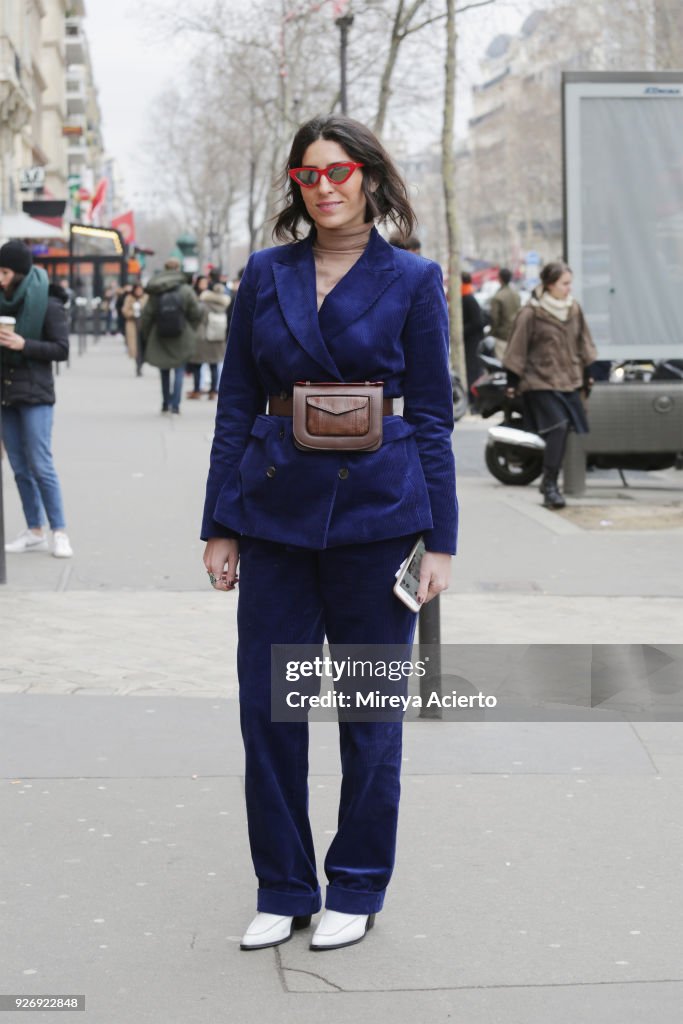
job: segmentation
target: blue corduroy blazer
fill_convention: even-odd
[[[428,551],[456,552],[457,506],[452,448],[453,410],[448,357],[448,320],[440,267],[431,261],[391,246],[373,229],[364,254],[326,297],[318,313],[312,238],[252,254],[238,289],[220,384],[201,539],[245,535],[315,550],[423,532]],[[375,452],[314,452],[298,450],[292,440],[292,418],[265,415],[268,394],[290,393],[297,380],[348,382],[381,379],[386,397],[404,397],[403,416],[384,417],[383,445]]]

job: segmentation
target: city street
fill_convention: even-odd
[[[215,406],[207,401],[184,401],[179,417],[161,416],[158,372],[147,365],[138,379],[119,336],[91,344],[57,378],[55,456],[64,491],[73,561],[38,553],[7,556],[8,585],[1,588],[0,734],[2,846],[0,988],[3,993],[84,993],[88,1024],[345,1021],[565,1024],[594,1020],[606,1024],[671,1024],[683,996],[681,929],[683,727],[677,722],[408,722],[405,729],[403,790],[397,868],[384,910],[362,945],[319,956],[308,951],[309,931],[274,950],[240,953],[238,938],[253,914],[255,885],[247,844],[235,669],[235,596],[211,591],[203,567],[199,527]],[[487,424],[468,416],[454,430],[461,510],[460,548],[450,591],[441,598],[441,642],[491,644],[676,644],[683,619],[683,472],[632,474],[626,491],[615,472],[588,475],[588,493],[561,513],[543,510],[537,487],[505,488],[486,472],[483,457]],[[311,814],[320,865],[336,823],[338,780],[336,725],[311,725]],[[7,540],[25,527],[6,457],[2,464]]]

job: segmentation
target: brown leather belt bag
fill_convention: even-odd
[[[303,450],[356,451],[375,451],[382,445],[382,418],[384,414],[391,414],[393,402],[383,398],[383,382],[348,383],[350,384],[298,382],[294,385],[292,398],[293,438],[296,446]],[[278,402],[270,398],[269,411],[274,414],[286,415],[289,413],[278,410]],[[288,401],[280,399],[283,404]]]

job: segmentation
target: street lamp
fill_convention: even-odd
[[[340,105],[342,114],[347,115],[347,59],[348,35],[354,19],[349,10],[350,6],[350,0],[333,0],[334,20],[340,31]]]
[[[220,246],[222,235],[218,228],[213,216],[211,216],[207,235],[210,245],[211,261],[212,265],[216,265],[215,255]],[[218,265],[220,269],[221,263],[221,255],[219,250]]]

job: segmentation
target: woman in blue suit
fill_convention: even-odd
[[[390,246],[377,232],[374,222],[392,221],[406,237],[414,229],[414,216],[402,181],[385,149],[366,127],[348,118],[333,116],[311,120],[297,131],[288,160],[285,201],[273,234],[287,244],[252,254],[236,299],[218,402],[202,530],[205,566],[216,589],[233,590],[240,564],[238,667],[242,732],[246,755],[246,803],[251,851],[258,882],[257,913],[242,939],[242,949],[266,948],[284,942],[322,907],[308,810],[308,723],[271,721],[271,644],[382,644],[412,644],[416,615],[393,595],[394,574],[420,534],[426,542],[417,601],[426,602],[448,586],[451,556],[455,551],[457,511],[451,437],[453,421],[448,359],[448,322],[440,267],[426,259]],[[400,782],[401,722],[340,722],[342,777],[338,830],[325,858],[327,885],[324,913],[310,942],[313,950],[335,949],[362,940],[381,907],[394,864]],[[333,382],[384,381],[383,440],[377,451],[302,450],[293,442],[292,391],[296,381]],[[391,404],[403,398],[403,415],[394,415]]]

